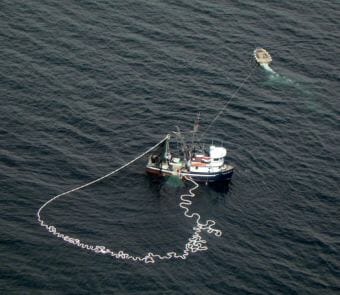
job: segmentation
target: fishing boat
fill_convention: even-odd
[[[177,128],[178,131],[167,135],[166,139],[160,147],[150,154],[146,167],[146,172],[151,175],[162,176],[168,176],[175,175],[181,178],[188,177],[192,178],[195,182],[216,183],[227,182],[231,180],[234,171],[234,167],[226,163],[227,149],[222,146],[217,146],[214,144],[206,145],[201,143],[197,135],[198,123],[195,123],[193,131],[187,132],[191,138],[191,143],[187,142],[185,134]]]

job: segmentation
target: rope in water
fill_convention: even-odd
[[[85,184],[55,196],[43,204],[39,209],[37,213],[37,218],[40,225],[54,235],[68,243],[95,253],[112,256],[112,258],[129,260],[147,263],[155,263],[156,259],[160,260],[179,259],[185,259],[192,253],[200,251],[204,251],[208,249],[206,240],[203,240],[200,234],[204,231],[215,234],[215,236],[221,236],[222,232],[214,228],[215,221],[209,220],[203,223],[200,222],[201,216],[197,212],[191,213],[189,208],[192,203],[187,197],[195,198],[195,193],[192,192],[200,186],[192,179],[187,176],[185,179],[191,182],[194,186],[188,190],[189,192],[180,196],[180,200],[179,207],[184,209],[184,216],[188,218],[194,218],[196,223],[193,229],[193,235],[188,240],[184,247],[182,254],[178,254],[174,251],[168,252],[164,255],[156,254],[150,252],[143,256],[134,256],[127,253],[122,250],[114,251],[104,246],[87,244],[81,241],[80,239],[66,235],[58,231],[54,225],[49,225],[42,219],[41,214],[44,209],[53,202],[62,197],[91,185],[117,173],[124,168],[130,165],[153,150],[165,141],[169,137],[166,137],[146,151],[127,163],[103,176]]]

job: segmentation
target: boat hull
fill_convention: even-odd
[[[185,172],[171,171],[171,170],[156,168],[158,167],[146,167],[146,172],[151,175],[158,176],[172,176],[170,175],[181,177],[179,178],[189,177],[193,179],[194,181],[199,182],[209,183],[220,182],[226,182],[231,181],[234,170],[234,168],[233,168],[223,171],[215,173],[205,173]]]
[[[257,61],[259,65],[268,65],[272,62],[272,58],[268,51],[266,49],[262,48],[256,48],[253,53],[254,55],[255,60]]]

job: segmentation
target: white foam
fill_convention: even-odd
[[[270,64],[261,64],[261,67],[265,69],[267,71],[271,73],[276,74],[276,72],[268,65]]]

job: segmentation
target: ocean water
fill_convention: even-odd
[[[0,294],[340,294],[340,148],[339,1],[203,1],[199,0],[177,1],[79,1],[3,0],[0,4],[0,168],[1,195],[0,236]],[[150,264],[117,259],[78,248],[55,237],[39,225],[36,214],[39,208],[53,196],[102,176],[138,156],[178,126],[184,129],[190,128],[197,113],[201,112],[201,127],[203,131],[223,108],[224,110],[206,134],[206,140],[223,141],[228,150],[229,160],[236,168],[232,182],[223,191],[201,185],[191,207],[205,219],[212,218],[223,233],[221,237],[204,234],[209,250],[191,254],[187,259],[160,261]],[[184,217],[178,198],[192,186],[173,179],[156,182],[144,174],[145,157],[111,177],[51,203],[42,213],[43,219],[66,234],[77,237],[86,242],[128,252],[135,255],[181,251],[192,233],[193,221]],[[272,72],[257,66],[252,59],[252,52],[258,46],[266,48],[273,57]]]

